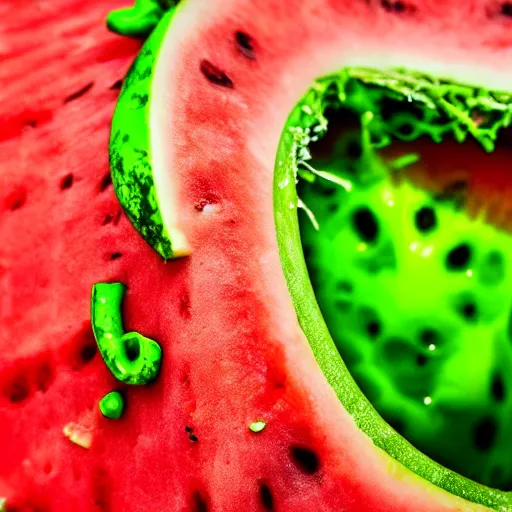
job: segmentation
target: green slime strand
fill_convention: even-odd
[[[101,354],[107,366],[116,379],[127,384],[138,385],[147,384],[156,378],[160,368],[162,356],[162,350],[158,343],[135,332],[125,333],[122,325],[121,304],[126,288],[122,283],[98,283],[93,286],[92,292],[91,315],[92,328]]]

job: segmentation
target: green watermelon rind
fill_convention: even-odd
[[[319,366],[343,406],[353,418],[357,426],[372,439],[373,443],[414,473],[442,489],[471,502],[499,511],[512,510],[512,494],[481,485],[442,466],[419,451],[385,422],[359,388],[342,359],[325,323],[312,287],[302,248],[298,217],[299,199],[296,188],[299,162],[309,141],[311,131],[302,129],[304,125],[315,126],[315,118],[321,122],[323,118],[323,98],[328,86],[316,83],[310,90],[302,103],[291,114],[283,131],[276,160],[273,191],[274,215],[278,246],[282,267],[299,323],[311,347]],[[304,113],[312,119],[304,121]]]
[[[164,16],[144,45],[128,72],[123,85],[113,118],[109,151],[111,172],[115,192],[129,220],[146,241],[166,260],[176,257],[176,253],[173,249],[173,242],[166,228],[160,211],[154,182],[150,148],[149,119],[151,96],[151,86],[159,49],[176,10],[172,9]]]

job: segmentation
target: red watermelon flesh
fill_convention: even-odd
[[[0,280],[2,293],[0,315],[0,497],[7,498],[7,510],[70,511],[211,511],[252,510],[302,511],[477,510],[476,506],[452,496],[421,480],[374,447],[343,409],[316,364],[308,344],[298,326],[280,266],[272,219],[272,173],[278,138],[288,112],[315,74],[325,69],[344,40],[351,51],[371,26],[375,38],[393,22],[396,45],[405,38],[434,60],[436,45],[446,45],[447,34],[453,33],[454,52],[444,55],[446,65],[465,54],[466,64],[485,64],[489,79],[498,76],[512,45],[509,23],[498,18],[490,25],[484,3],[434,2],[419,7],[420,20],[392,17],[377,4],[332,2],[187,1],[177,15],[168,87],[174,129],[169,134],[176,165],[172,176],[179,184],[179,218],[194,248],[190,258],[165,263],[146,245],[124,217],[109,185],[107,148],[110,122],[119,83],[139,44],[107,34],[103,24],[107,10],[121,6],[118,2],[7,3],[3,10],[0,80],[1,149],[0,154]],[[118,386],[95,351],[90,325],[90,288],[98,281],[121,281],[128,286],[123,312],[126,327],[159,341],[165,352],[160,378],[154,385],[128,390],[126,413],[120,421],[107,421],[97,410],[98,399]],[[233,78],[235,95],[215,92],[198,72],[198,56],[212,60]],[[231,38],[238,27],[254,37],[258,58],[250,63],[237,53]],[[257,436],[248,430],[249,423],[262,419],[268,426]],[[76,445],[62,431],[70,424],[79,431]],[[323,55],[313,51],[314,44],[336,41]],[[199,206],[207,201],[218,206],[213,216]],[[309,68],[300,57],[307,52],[316,63]],[[277,111],[268,105],[286,106]]]

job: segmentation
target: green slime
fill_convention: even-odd
[[[509,330],[512,300],[512,237],[479,219],[471,219],[455,200],[439,199],[403,178],[398,181],[376,156],[358,161],[340,158],[320,168],[351,182],[350,191],[321,179],[299,190],[300,197],[314,214],[319,226],[317,231],[307,217],[302,224],[302,238],[308,254],[307,261],[316,297],[332,336],[352,375],[378,411],[419,449],[456,471],[483,483],[497,487],[512,482],[512,446],[508,440],[512,430],[512,382],[508,368],[512,368],[512,345]]]
[[[120,283],[98,283],[93,286],[91,305],[91,321],[94,335],[101,354],[107,366],[116,379],[127,384],[142,385],[149,383],[157,377],[161,365],[162,353],[160,345],[155,341],[145,337],[136,332],[125,333],[122,325],[121,304],[125,291],[125,286]]]
[[[510,307],[508,259],[509,236],[480,221],[471,221],[460,209],[459,199],[442,202],[398,176],[422,158],[414,152],[387,163],[377,153],[397,139],[409,141],[426,136],[439,143],[448,135],[460,142],[472,137],[488,152],[493,150],[499,129],[511,125],[511,95],[474,89],[399,70],[386,73],[362,69],[351,69],[316,81],[291,114],[284,129],[276,161],[274,185],[274,209],[278,243],[283,269],[300,324],[322,371],[356,424],[382,449],[417,474],[453,494],[500,511],[512,509],[510,493],[488,489],[432,461],[388,426],[392,423],[410,439],[415,433],[422,439],[414,444],[464,475],[469,473],[460,460],[482,459],[483,469],[473,467],[472,478],[505,487],[509,476],[508,452],[499,452],[506,445],[508,392],[505,371],[497,381],[494,371],[510,364],[500,349],[505,349]],[[359,129],[342,137],[329,161],[312,161],[310,146],[326,134],[328,126],[325,110],[348,109],[358,119]],[[307,214],[302,217],[300,233],[297,212],[302,208]],[[376,411],[365,395],[370,397],[389,424]],[[454,419],[454,424],[444,415],[442,403]],[[349,150],[357,139],[360,153]],[[458,444],[452,449],[448,429]],[[471,447],[471,454],[455,453]],[[482,341],[495,348],[480,348]],[[459,228],[458,235],[447,226]]]
[[[500,124],[489,125],[480,133],[473,121],[473,110],[455,112],[457,104],[445,102],[439,108],[429,102],[434,93],[415,104],[408,92],[405,107],[396,90],[382,89],[389,81],[381,76],[378,87],[348,77],[338,97],[348,109],[360,116],[360,131],[349,131],[339,139],[329,160],[309,163],[307,158],[299,163],[299,174],[310,184],[298,192],[311,220],[302,224],[302,240],[307,249],[307,262],[317,300],[332,337],[358,385],[385,419],[429,456],[464,475],[493,487],[512,486],[512,449],[507,436],[512,432],[511,403],[506,395],[512,380],[507,378],[512,362],[512,345],[508,331],[512,306],[512,237],[478,219],[470,219],[461,207],[459,195],[436,197],[405,179],[406,168],[421,159],[417,153],[406,154],[387,164],[377,155],[377,148],[389,146],[393,139],[412,141],[427,133],[436,143],[449,134],[461,141],[474,134],[486,151],[492,151]],[[454,86],[456,91],[445,95],[460,104],[474,96],[468,88]],[[508,115],[501,127],[511,123]],[[480,104],[490,104],[482,97]]]

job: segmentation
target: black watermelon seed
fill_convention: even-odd
[[[87,343],[81,348],[79,357],[81,362],[85,364],[91,361],[95,356],[98,350],[96,344]]]
[[[192,497],[192,512],[208,512],[208,508],[205,500],[201,495],[199,492],[195,492]]]
[[[299,469],[305,473],[311,475],[317,472],[319,468],[319,461],[318,457],[312,450],[302,447],[292,447],[290,452],[293,460]]]
[[[60,182],[60,189],[63,190],[70,189],[73,184],[74,178],[73,174],[70,173],[63,177]]]
[[[12,211],[18,210],[25,204],[27,197],[27,193],[25,187],[19,186],[12,191],[5,199],[5,204],[6,208]]]
[[[451,270],[460,270],[466,268],[469,262],[471,255],[471,251],[469,245],[465,243],[459,245],[450,251],[447,257],[446,263],[448,268]]]
[[[406,6],[403,2],[399,0],[395,1],[391,0],[381,0],[381,4],[382,6],[387,12],[400,13],[404,12],[406,10]]]
[[[254,43],[251,37],[244,32],[238,31],[235,35],[237,46],[240,53],[249,59],[254,60],[256,57],[254,51]]]
[[[462,312],[463,316],[469,320],[473,320],[476,318],[477,314],[477,308],[475,304],[473,303],[466,303],[468,304],[464,304],[462,308]]]
[[[512,17],[512,3],[510,2],[506,2],[501,5],[500,10],[501,15],[508,17]]]
[[[415,213],[415,224],[418,230],[422,232],[426,232],[430,231],[435,228],[437,223],[436,218],[435,210],[431,207],[424,207]]]
[[[23,375],[20,375],[12,381],[7,391],[7,396],[11,403],[17,403],[21,402],[25,400],[29,397],[30,393],[30,385],[27,378]]]
[[[223,87],[232,89],[234,85],[232,81],[225,72],[222,71],[217,67],[213,64],[207,60],[202,60],[200,64],[200,70],[210,83]]]
[[[404,124],[403,124],[399,127],[399,131],[401,135],[408,136],[412,135],[414,128],[411,124],[407,123]]]
[[[112,184],[112,180],[111,175],[110,173],[107,173],[103,178],[100,185],[100,191],[102,192]]]
[[[121,89],[123,84],[123,80],[121,79],[119,79],[110,86],[110,89],[113,90],[119,90]]]
[[[367,328],[368,334],[371,338],[375,338],[379,336],[381,331],[381,327],[379,322],[377,321],[372,321],[367,324]]]
[[[505,388],[504,384],[503,379],[500,373],[496,373],[493,378],[491,387],[492,395],[497,402],[502,402],[505,398]]]
[[[439,334],[435,330],[430,328],[427,328],[422,331],[420,335],[421,341],[425,346],[430,346],[431,344],[435,344],[438,342],[439,338]]]
[[[370,209],[366,207],[362,207],[354,212],[352,220],[354,227],[362,240],[366,242],[374,242],[378,235],[378,225],[376,217]]]
[[[95,82],[90,82],[82,88],[70,95],[65,98],[64,101],[65,104],[79,98],[85,94],[93,87],[94,83]]]
[[[271,492],[269,487],[265,484],[261,484],[260,487],[260,491],[259,493],[261,502],[265,510],[269,511],[273,511],[274,509],[274,500]]]
[[[497,424],[494,418],[487,416],[482,419],[476,426],[474,430],[473,437],[474,444],[476,449],[480,451],[487,451],[491,449],[495,441],[497,433]]]
[[[424,366],[427,364],[428,360],[428,358],[423,354],[418,354],[416,360],[417,365],[420,366]]]

